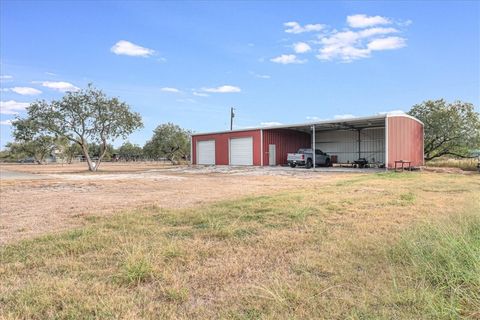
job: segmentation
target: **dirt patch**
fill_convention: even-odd
[[[2,179],[0,186],[0,244],[79,226],[85,223],[85,216],[112,214],[127,209],[154,206],[165,208],[182,208],[196,206],[215,201],[233,199],[252,194],[258,195],[269,194],[290,188],[294,189],[306,187],[310,181],[330,181],[349,175],[343,174],[328,174],[316,172],[269,170],[246,168],[229,168],[213,170],[212,168],[190,168],[186,167],[170,169],[150,168],[141,172],[129,171],[124,167],[122,172],[117,172],[108,166],[103,167],[109,171],[98,174],[75,172],[76,167],[64,169],[60,166],[42,166],[43,173],[39,179]],[[2,169],[29,168],[34,166],[6,166]]]

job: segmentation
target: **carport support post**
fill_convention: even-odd
[[[358,159],[362,158],[361,157],[361,129],[358,129]]]
[[[316,163],[316,154],[315,150],[316,149],[315,136],[315,125],[313,125],[312,128],[312,145],[313,161],[313,169],[315,169]]]

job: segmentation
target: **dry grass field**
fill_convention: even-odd
[[[85,162],[78,162],[70,164],[53,164],[43,165],[25,164],[1,163],[0,166],[6,169],[28,173],[47,174],[78,173],[87,174],[86,170],[87,166]],[[166,162],[102,162],[99,167],[99,171],[97,174],[107,173],[130,172],[140,172],[148,170],[152,170],[172,168],[172,165]]]
[[[235,174],[207,173],[202,170],[193,170],[186,167],[174,168],[148,164],[128,164],[106,163],[98,174],[86,172],[85,164],[63,165],[2,165],[1,170],[12,170],[26,174],[18,179],[1,179],[0,184],[0,244],[47,233],[60,231],[83,225],[87,216],[94,215],[106,215],[113,214],[125,209],[157,206],[163,208],[183,208],[196,206],[224,199],[234,199],[247,195],[263,195],[289,188],[302,188],[306,179],[310,179],[313,175],[297,175],[260,174],[248,175],[249,171],[241,170]],[[321,176],[317,175],[322,182],[337,179],[343,175],[325,175]],[[30,173],[42,173],[35,176]]]
[[[73,213],[80,204],[73,194],[80,193],[92,203],[82,208],[81,222],[73,223],[68,219],[61,228],[43,229],[43,235],[18,241],[24,236],[5,236],[6,242],[0,249],[0,318],[11,319],[213,319],[433,319],[480,318],[480,179],[477,174],[399,173],[335,174],[318,173],[285,175],[281,174],[198,173],[161,170],[135,178],[94,181],[79,177],[90,176],[65,171],[66,180],[2,181],[2,203],[5,198],[28,202],[37,209],[28,215],[41,214],[41,207],[52,201],[52,212],[47,217],[55,225],[58,208],[53,203],[71,199]],[[155,186],[159,189],[171,188],[169,192],[155,190],[138,202],[134,200]],[[38,204],[42,196],[35,196],[35,189],[51,200]],[[68,194],[61,187],[51,188],[55,184],[70,184]],[[74,186],[90,185],[93,190],[75,190]],[[168,180],[149,178],[157,175],[175,177]],[[17,233],[15,229],[7,227],[1,233]],[[47,196],[58,192],[59,197]]]
[[[426,163],[427,166],[430,167],[452,168],[456,168],[467,171],[477,171],[478,167],[477,166],[479,162],[478,158],[457,159],[441,158],[437,158]]]

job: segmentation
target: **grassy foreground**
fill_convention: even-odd
[[[185,210],[165,210],[153,207],[121,214],[112,218],[91,218],[85,227],[65,233],[21,242],[0,248],[0,318],[56,319],[127,318],[173,319],[210,318],[243,319],[325,318],[352,319],[425,319],[478,318],[480,307],[480,178],[475,176],[410,173],[363,175],[325,185],[321,180],[306,180],[305,189],[268,196],[253,197]]]

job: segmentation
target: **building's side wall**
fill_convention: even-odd
[[[424,138],[423,125],[419,122],[411,118],[403,116],[392,116],[387,117],[388,125],[388,168],[394,168],[396,160],[404,160],[411,161],[412,166],[424,166],[424,159],[423,148]]]
[[[229,165],[229,139],[233,138],[252,137],[253,139],[253,164],[260,166],[261,164],[260,152],[261,146],[261,135],[260,130],[253,130],[249,131],[233,132],[224,133],[201,135],[196,135],[192,136],[192,164],[197,164],[197,151],[196,149],[198,141],[215,140],[215,157],[216,165]]]
[[[269,166],[269,145],[273,143],[276,147],[276,165],[283,165],[287,164],[287,153],[291,153],[295,152],[300,148],[305,148],[311,147],[311,135],[303,132],[293,130],[283,129],[272,129],[268,130],[263,130],[263,162],[264,166]]]
[[[365,158],[371,163],[379,163],[383,164],[385,161],[385,128],[369,128],[360,130],[360,157],[358,151],[358,130],[316,131],[316,148],[331,155],[336,155],[339,163],[351,163],[359,158]]]

